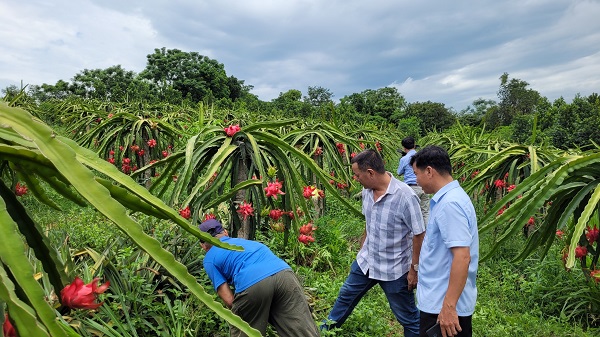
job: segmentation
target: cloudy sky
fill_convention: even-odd
[[[115,64],[138,73],[145,68],[147,55],[162,47],[198,52],[224,63],[227,73],[255,87],[252,92],[267,102],[289,89],[297,89],[306,94],[308,86],[321,86],[332,91],[335,99],[368,89],[395,86],[408,102],[427,101],[439,102],[460,111],[479,98],[496,100],[500,76],[505,73],[529,83],[531,88],[552,100],[562,96],[569,102],[576,94],[600,93],[600,0],[478,0],[432,0],[428,1],[400,0],[145,0],[53,0],[1,0],[0,5],[0,90],[11,84],[54,84],[58,79],[68,80],[84,69],[104,69]]]

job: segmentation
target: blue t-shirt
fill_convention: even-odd
[[[417,295],[418,307],[421,311],[432,314],[439,314],[448,288],[451,267],[453,256],[450,248],[457,247],[469,247],[471,256],[466,283],[457,303],[456,310],[459,316],[469,316],[473,314],[477,297],[476,278],[479,256],[479,243],[476,213],[470,198],[459,185],[456,180],[442,187],[430,200],[430,214],[428,224],[420,254],[419,263]]]
[[[231,238],[226,236],[219,239],[223,242],[243,247],[245,251],[234,251],[221,248],[214,246],[206,253],[203,263],[206,271],[213,284],[215,291],[225,282],[235,287],[235,293],[239,293],[262,280],[280,271],[287,269],[291,269],[288,264],[283,261],[270,251],[268,247],[261,243],[254,241],[237,238]]]
[[[412,185],[417,184],[416,176],[410,163],[411,158],[416,154],[416,150],[412,149],[404,156],[400,158],[399,165],[397,171],[397,175],[404,175],[404,179],[403,179],[406,184],[410,184]]]

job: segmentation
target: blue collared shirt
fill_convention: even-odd
[[[459,298],[456,309],[459,316],[469,316],[473,314],[477,297],[476,278],[479,256],[479,243],[476,213],[470,198],[460,186],[457,181],[452,181],[437,192],[430,201],[430,214],[427,229],[421,249],[418,275],[417,298],[419,311],[439,315],[448,286],[453,256],[450,249],[454,247],[469,247],[471,256],[466,283],[463,291]]]
[[[362,211],[366,219],[366,238],[363,245],[356,258],[357,262],[363,273],[369,274],[369,278],[384,281],[390,281],[397,280],[408,271],[412,257],[412,237],[424,232],[425,228],[418,197],[410,187],[397,179],[387,172],[391,179],[386,192],[377,200],[373,200],[373,189],[362,189]]]
[[[417,184],[416,176],[410,163],[411,158],[416,154],[416,150],[412,149],[404,156],[400,158],[399,165],[397,171],[397,175],[404,175],[404,182],[407,184]]]

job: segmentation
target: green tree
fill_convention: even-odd
[[[406,102],[404,98],[395,87],[385,87],[374,90],[367,90],[366,98],[368,103],[372,104],[373,115],[382,117],[387,121],[396,123],[401,117],[401,112],[406,106]]]
[[[377,122],[390,122],[397,123],[400,119],[404,117],[403,110],[406,106],[406,101],[395,87],[385,87],[374,90],[368,89],[360,93],[354,93],[341,99],[341,106],[352,106],[357,114],[370,116],[369,120]]]
[[[15,85],[10,85],[1,91],[5,96],[1,99],[8,102],[9,106],[18,106],[26,108],[33,108],[35,105],[35,103],[30,95],[27,94],[27,85],[23,86],[20,88]]]
[[[229,95],[229,99],[233,102],[245,96],[249,95],[250,90],[254,89],[252,85],[245,85],[245,80],[239,80],[233,76],[228,76],[228,85],[230,94]]]
[[[291,89],[284,93],[280,93],[278,97],[272,100],[275,109],[282,111],[285,116],[292,117],[308,117],[312,115],[311,104],[301,101],[302,97],[302,92],[296,89]]]
[[[15,85],[10,85],[3,89],[2,89],[1,93],[5,96],[4,99],[7,100],[11,99],[17,96],[23,90],[21,89]]]
[[[232,77],[227,76],[224,65],[213,59],[195,52],[186,52],[176,49],[168,49],[164,48],[155,49],[154,53],[147,56],[147,66],[139,75],[144,79],[150,80],[158,86],[160,95],[167,95],[170,89],[180,93],[182,98],[186,98],[196,102],[204,101],[210,103],[223,98],[230,98],[234,100],[240,97],[244,90],[243,83]]]
[[[249,111],[260,112],[266,114],[270,114],[273,109],[273,106],[272,102],[266,102],[259,99],[257,95],[246,92],[238,99],[232,102],[231,110],[240,111]],[[249,85],[248,88],[252,88]]]
[[[53,85],[50,84],[34,85],[30,87],[29,93],[36,101],[40,102],[44,102],[53,99],[64,99],[73,94],[70,88],[70,83],[63,80],[59,80]]]
[[[577,95],[571,104],[564,103],[564,101],[554,107],[554,125],[549,133],[552,140],[552,144],[557,147],[563,149],[578,147],[586,148],[590,146],[592,141],[600,140],[600,132],[598,128],[600,121],[600,104],[592,94],[591,99]]]
[[[444,103],[437,103],[429,101],[425,102],[417,102],[409,104],[406,110],[405,117],[417,117],[421,122],[421,130],[422,134],[426,134],[427,132],[433,130],[442,131],[453,125],[456,119],[452,111],[445,107]]]
[[[461,111],[457,117],[461,124],[465,125],[476,126],[480,126],[483,124],[485,115],[494,107],[498,104],[492,100],[487,100],[482,98],[478,98],[469,106],[465,109]]]
[[[356,113],[363,114],[370,114],[371,109],[368,109],[366,100],[363,94],[359,93],[355,93],[341,98],[340,103],[342,105],[346,105],[352,108]]]
[[[313,87],[309,85],[308,89],[307,96],[304,97],[304,101],[314,107],[317,108],[323,107],[325,105],[332,102],[333,93],[329,89],[318,86]]]
[[[499,101],[498,109],[490,110],[485,122],[493,128],[500,126],[506,126],[511,124],[514,117],[520,115],[529,115],[534,113],[538,104],[541,95],[536,91],[527,87],[530,85],[526,82],[518,79],[509,79],[508,73],[504,73],[500,78],[501,82],[498,94]]]
[[[332,100],[333,94],[329,89],[318,86],[314,87],[309,86],[308,89],[307,96],[304,96],[304,102],[311,106],[311,111],[313,116],[315,116],[315,113],[319,115],[321,120],[325,121],[326,120],[330,121],[335,118],[335,111],[336,113],[335,105]]]
[[[565,99],[559,98],[553,103],[549,101],[547,97],[540,97],[536,111],[537,120],[537,124],[538,130],[543,131],[541,132],[548,130],[553,124],[554,117],[552,114],[552,110],[554,106],[558,101],[562,100],[563,103]]]
[[[120,65],[116,65],[103,69],[86,69],[78,73],[73,77],[72,82],[67,82],[63,80],[59,80],[55,85],[45,84],[45,83],[40,86],[32,86],[28,93],[39,103],[55,99],[61,100],[71,96],[75,96],[86,99],[94,99],[113,102],[140,101],[155,101],[156,86],[153,83],[143,80],[134,72],[123,69]]]
[[[413,116],[413,117],[404,118],[399,120],[397,124],[397,130],[399,138],[401,139],[408,136],[412,136],[418,139],[421,135],[421,124],[420,126],[421,121],[417,118]]]
[[[70,91],[76,95],[85,98],[97,99],[107,101],[119,102],[126,101],[128,97],[128,90],[131,84],[135,81],[136,75],[133,71],[126,71],[119,65],[103,69],[96,69],[90,70],[86,69],[75,75],[70,86]]]
[[[336,107],[337,115],[337,121],[341,123],[352,121],[363,123],[367,121],[369,116],[358,112],[357,107],[362,107],[363,101],[359,93],[355,93],[348,96],[342,97]]]

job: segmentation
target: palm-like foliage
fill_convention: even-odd
[[[472,166],[484,162],[500,150],[510,145],[510,143],[499,139],[488,132],[483,127],[482,129],[468,126],[464,126],[458,123],[448,131],[441,133],[433,132],[424,137],[420,141],[421,145],[434,144],[445,148],[455,163],[468,163]],[[464,165],[457,165],[459,170]]]
[[[57,207],[45,192],[45,188],[51,188],[63,196],[81,205],[89,204],[115,223],[133,242],[148,254],[211,309],[231,323],[253,336],[260,334],[209,296],[182,264],[177,261],[173,255],[161,247],[159,242],[144,232],[141,226],[129,216],[128,210],[141,212],[163,219],[169,219],[202,240],[231,249],[238,249],[234,246],[226,245],[193,227],[175,211],[106,161],[100,158],[93,152],[78,145],[73,141],[59,136],[47,126],[34,118],[26,111],[0,103],[0,151],[2,180],[9,177],[8,172],[13,170],[23,180],[38,199],[53,207]],[[70,280],[72,275],[67,275],[64,264],[50,245],[42,229],[36,226],[12,191],[3,182],[0,186],[0,235],[4,243],[0,246],[0,281],[0,299],[5,302],[20,334],[35,336],[60,336],[73,335],[72,330],[57,321],[53,308],[45,302],[41,286],[33,277],[32,267],[25,253],[25,243],[21,238],[22,233],[28,246],[34,248],[36,256],[42,263],[56,292],[64,287]]]
[[[324,122],[318,122],[308,123],[306,122],[298,127],[289,131],[284,137],[284,141],[299,150],[311,156],[317,166],[330,174],[329,182],[323,181],[316,176],[311,169],[299,162],[298,169],[305,181],[319,189],[325,189],[327,184],[337,187],[343,195],[352,185],[352,173],[350,164],[351,156],[357,152],[360,146],[357,139],[351,137],[330,123]],[[315,207],[315,216],[323,216],[325,209],[325,199],[314,199],[313,203]]]
[[[356,150],[358,152],[366,148],[371,148],[376,150],[384,157],[397,157],[396,150],[399,148],[401,139],[398,134],[390,133],[391,126],[385,127],[381,125],[377,126],[375,124],[368,122],[361,123],[353,122],[347,122],[339,126],[342,132],[358,141],[359,148],[354,147],[352,150]]]
[[[441,134],[433,133],[422,139],[425,144],[434,144],[447,148],[453,163],[453,175],[460,180],[465,190],[474,194],[486,194],[488,201],[494,202],[500,193],[494,188],[494,182],[499,180],[503,183],[501,189],[505,189],[511,185],[515,185],[559,157],[563,152],[546,146],[536,146],[515,144],[501,140],[482,129],[467,127],[457,124],[452,130]]]
[[[471,192],[486,193],[488,201],[495,201],[499,189],[503,190],[510,189],[509,186],[518,184],[523,180],[549,164],[560,156],[560,152],[554,149],[543,147],[529,146],[514,144],[503,144],[503,148],[497,144],[492,148],[464,148],[457,150],[452,158],[455,164],[456,176],[463,181],[465,190]],[[498,186],[493,183],[501,181]]]
[[[597,222],[600,194],[600,154],[597,150],[582,154],[573,154],[542,145],[536,146],[519,145],[498,140],[476,129],[464,128],[459,125],[452,133],[429,135],[425,140],[429,143],[440,144],[448,149],[455,169],[455,176],[463,182],[464,189],[476,196],[486,193],[486,213],[480,221],[480,232],[495,231],[499,233],[494,246],[486,253],[486,257],[491,256],[508,238],[521,232],[526,225],[535,229],[529,233],[526,244],[516,259],[524,259],[538,248],[542,248],[541,256],[546,254],[555,240],[557,229],[568,233],[568,258],[565,266],[572,268],[575,261],[575,250],[577,246],[586,247],[589,254],[580,260],[583,268],[596,268],[600,251],[597,247],[597,243],[589,242],[586,238],[586,226],[594,227]]]
[[[568,233],[569,248],[566,264],[567,268],[573,268],[575,261],[575,250],[578,245],[585,245],[585,234],[586,226],[592,217],[597,217],[600,200],[600,152],[596,152],[583,155],[565,155],[548,164],[524,180],[509,193],[496,203],[481,220],[483,226],[479,229],[484,232],[498,227],[502,232],[496,243],[488,253],[492,254],[510,235],[520,231],[530,218],[538,216],[542,212],[539,226],[528,239],[526,244],[518,258],[526,258],[535,248],[544,247],[543,254],[547,252],[555,238],[557,229],[563,230]],[[592,265],[596,266],[600,250],[590,244],[588,248],[592,256]],[[590,265],[586,259],[582,259],[582,266],[589,269]],[[498,211],[507,204],[509,205],[501,215],[497,216]]]
[[[5,102],[12,107],[20,107],[26,109],[31,110],[33,115],[39,117],[37,114],[38,110],[36,108],[34,101],[31,97],[27,95],[26,88],[27,90],[27,85],[18,90],[6,90],[5,96],[1,99]]]
[[[351,180],[352,174],[349,164],[350,154],[359,148],[358,139],[350,136],[329,123],[323,122],[315,123],[304,123],[298,127],[289,131],[284,137],[284,141],[299,150],[311,156],[320,168],[335,174],[330,178],[338,182],[347,183]],[[309,182],[316,183],[315,178],[310,176],[307,171],[300,167],[304,174],[304,179]]]
[[[132,146],[136,146],[147,155],[137,155],[142,159],[161,159],[161,152],[176,144],[183,132],[172,124],[178,120],[172,114],[162,115],[162,111],[148,110],[135,110],[128,107],[113,107],[108,113],[94,114],[88,114],[70,125],[71,132],[75,135],[74,139],[82,145],[96,150],[107,158],[110,150],[117,151],[120,147],[124,149],[118,155],[119,160],[126,156],[135,157],[137,154],[130,150]],[[179,112],[179,120],[190,119],[189,115]],[[151,147],[147,144],[152,138],[157,143]],[[148,161],[141,163],[143,167]]]
[[[323,185],[330,196],[338,197],[348,208],[359,214],[361,213],[340,196],[336,190],[329,184],[329,173],[320,168],[309,155],[287,142],[282,134],[277,130],[285,130],[298,123],[296,118],[278,121],[248,123],[232,136],[228,136],[221,127],[207,126],[201,129],[199,133],[189,139],[184,152],[177,153],[163,161],[168,164],[163,173],[151,190],[159,189],[158,195],[169,193],[170,203],[183,207],[190,206],[193,212],[193,223],[197,222],[204,212],[224,202],[228,203],[233,224],[232,232],[243,237],[252,237],[261,221],[260,210],[278,208],[293,212],[299,207],[306,211],[308,207],[305,199],[298,197],[307,183],[300,169],[302,167],[309,171],[321,182],[328,182]],[[267,183],[280,181],[284,195],[280,195],[276,201],[272,198],[267,198],[263,190]],[[256,211],[253,217],[237,216],[236,209],[243,200],[251,203]],[[171,191],[169,187],[172,175],[178,179]],[[290,229],[291,219],[286,217],[286,229]],[[327,140],[328,145],[333,141]]]

